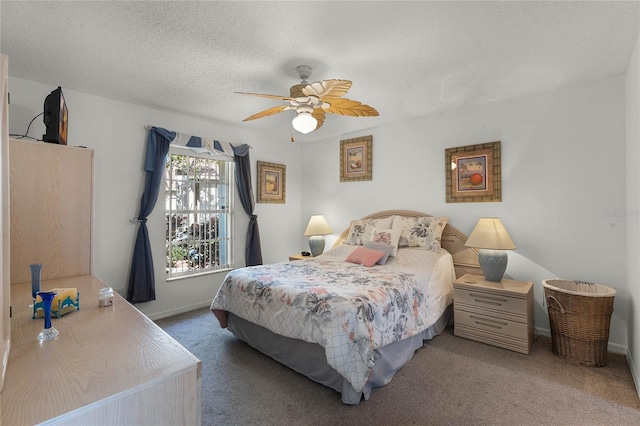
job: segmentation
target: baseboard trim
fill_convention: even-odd
[[[638,371],[635,366],[636,365],[632,357],[630,352],[627,350],[626,354],[627,360],[633,381],[639,398],[640,398],[640,376]]]
[[[183,306],[168,310],[154,313],[146,316],[153,321],[180,314],[187,312],[205,307],[209,307],[213,300],[206,300],[194,304]]]
[[[627,356],[627,360],[629,360],[628,350],[628,346],[624,345],[617,344],[609,342],[607,347],[608,351],[613,353],[620,354]],[[535,329],[536,335],[540,335],[548,337],[551,337],[551,333],[550,329],[536,327]]]

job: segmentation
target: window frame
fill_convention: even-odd
[[[232,157],[221,155],[212,155],[206,152],[201,153],[182,147],[171,146],[168,153],[165,168],[164,182],[165,186],[165,277],[167,282],[230,271],[233,269],[234,238],[233,231],[235,190],[235,163]],[[173,234],[171,225],[173,222],[168,219],[179,210],[173,210],[175,197],[170,199],[169,192],[169,179],[170,175],[167,171],[172,155],[200,158],[210,161],[220,161],[225,163],[225,176],[228,183],[222,184],[226,189],[226,211],[222,209],[181,209],[179,214],[185,215],[202,213],[208,215],[226,215],[226,224],[225,229],[227,237],[223,239],[227,242],[226,256],[227,260],[224,265],[214,269],[208,268],[201,270],[188,266],[186,271],[178,271],[172,272],[169,266],[169,249],[176,246],[171,243],[169,236]],[[210,238],[193,238],[188,241],[212,240]],[[220,240],[220,231],[214,239]],[[218,258],[223,257],[218,254]]]

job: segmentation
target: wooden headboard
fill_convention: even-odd
[[[442,247],[451,253],[457,278],[467,273],[479,275],[483,275],[478,262],[478,253],[476,249],[465,246],[467,236],[453,226],[447,224],[442,234],[441,243]],[[360,219],[371,219],[386,218],[395,215],[409,217],[427,217],[432,215],[406,210],[388,210],[371,214]],[[349,236],[350,227],[347,227],[340,235],[332,247],[336,247],[343,243]]]

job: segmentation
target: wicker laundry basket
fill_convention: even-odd
[[[552,339],[552,349],[554,353],[572,362],[584,365],[601,367],[607,365],[607,350],[611,317],[616,290],[599,284],[559,279],[548,279],[543,281],[545,300],[547,305]]]

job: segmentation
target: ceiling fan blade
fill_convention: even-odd
[[[320,98],[327,97],[340,97],[347,93],[353,83],[348,80],[331,79],[333,80],[326,80],[312,83],[301,89],[303,93],[308,96],[316,96]]]
[[[344,98],[340,98],[326,99],[325,97],[324,102],[330,106],[323,109],[327,112],[335,114],[358,117],[378,116],[379,115],[378,111],[374,108],[365,104],[363,104],[357,101]]]
[[[273,107],[272,108],[262,111],[244,119],[243,122],[265,117],[277,114],[286,110],[292,109],[293,108],[289,105],[285,105],[281,106]]]
[[[277,95],[263,94],[247,92],[236,92],[234,93],[240,94],[254,96],[266,98],[282,100],[286,101],[290,101],[294,99],[294,98],[283,96]]]
[[[315,107],[311,115],[317,120],[317,125],[315,129],[316,130],[320,128],[323,124],[325,120],[325,111],[320,107],[316,108]]]

